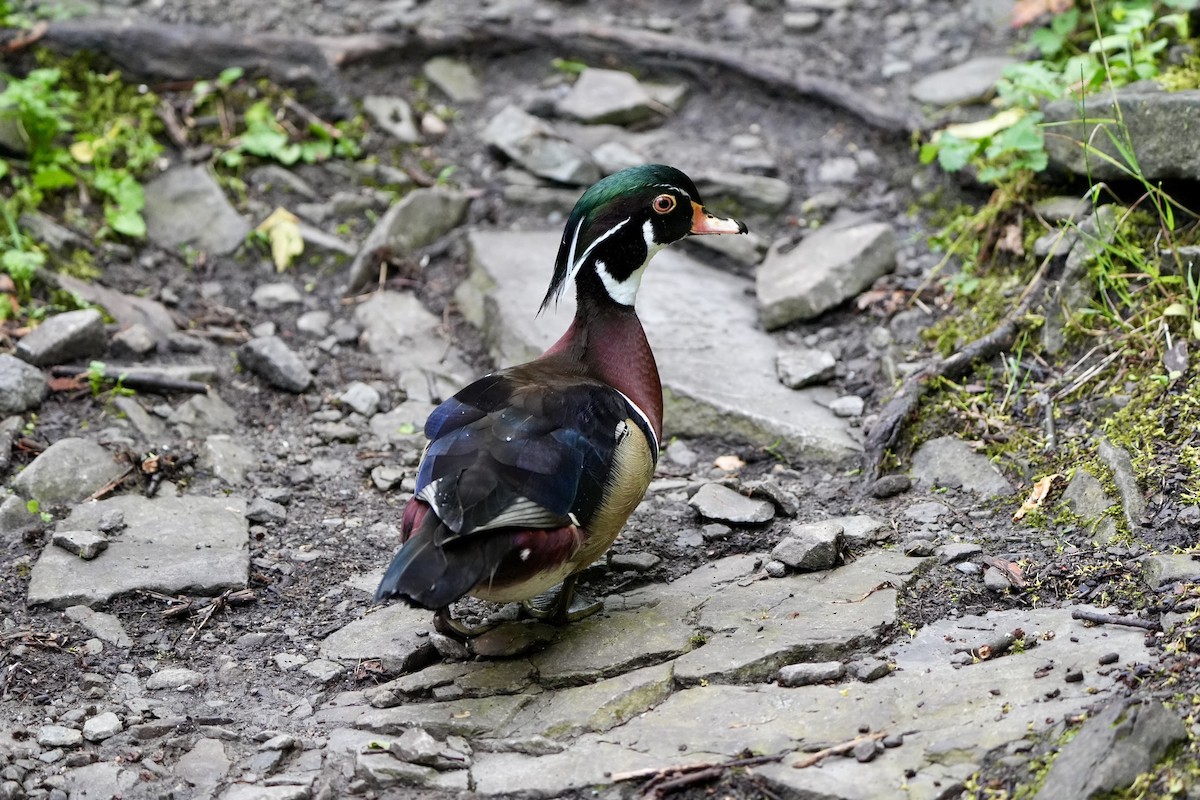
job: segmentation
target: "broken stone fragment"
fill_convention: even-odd
[[[61,531],[54,535],[53,544],[85,560],[93,559],[109,546],[108,538],[94,531]]]

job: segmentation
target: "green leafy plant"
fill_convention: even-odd
[[[1049,24],[1030,33],[1029,43],[1043,57],[1007,67],[995,87],[998,113],[980,122],[950,126],[934,134],[919,150],[922,163],[937,161],[944,171],[955,172],[974,165],[980,183],[997,185],[1024,172],[1040,172],[1048,166],[1040,103],[1093,92],[1105,86],[1116,87],[1158,75],[1163,55],[1172,38],[1186,39],[1190,32],[1187,11],[1200,4],[1197,0],[1093,0],[1090,9],[1072,8],[1053,17]]]
[[[38,500],[34,499],[29,499],[26,504],[26,508],[29,513],[38,517],[45,524],[50,523],[53,519],[53,515],[40,509],[40,504]]]
[[[288,166],[298,163],[318,163],[334,157],[355,158],[362,154],[357,138],[348,131],[355,121],[343,122],[332,126],[317,120],[310,121],[305,136],[293,136],[279,120],[269,100],[260,100],[249,106],[243,114],[245,130],[235,141],[232,147],[220,155],[220,163],[226,167],[237,168],[243,164],[246,155],[273,160]]]
[[[46,252],[19,226],[20,215],[40,209],[47,200],[72,204],[79,197],[97,198],[103,211],[104,225],[94,232],[101,237],[110,232],[139,239],[145,235],[145,223],[141,215],[145,200],[138,178],[160,157],[162,148],[155,137],[159,126],[155,113],[157,98],[121,81],[119,74],[95,72],[83,57],[33,69],[23,76],[4,75],[4,88],[0,95],[0,116],[18,131],[26,149],[21,158],[0,162],[0,212],[5,220],[7,244],[0,266],[12,278],[22,299],[29,298],[37,270],[47,265]],[[86,190],[73,195],[65,191],[77,187]]]

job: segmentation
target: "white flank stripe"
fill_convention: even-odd
[[[659,451],[659,442],[655,429],[648,416],[643,410],[626,395],[618,389],[613,389],[621,395],[635,412],[645,423],[646,428],[650,433],[651,442],[654,460],[657,462]]]

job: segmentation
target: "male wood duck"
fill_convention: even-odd
[[[655,470],[662,429],[663,394],[655,361],[633,304],[647,263],[662,248],[689,235],[746,233],[744,223],[708,214],[692,181],[678,169],[662,165],[645,165],[622,170],[596,183],[581,196],[566,223],[551,283],[540,310],[559,298],[569,280],[574,279],[577,299],[576,317],[561,338],[537,360],[492,373],[467,386],[434,410],[424,428],[429,441],[419,467],[415,496],[405,505],[401,524],[402,545],[376,591],[376,601],[393,598],[434,610],[436,630],[462,639],[486,628],[468,629],[450,616],[449,605],[466,594],[497,603],[520,601],[531,615],[560,625],[601,607],[572,605],[577,574],[605,553],[644,494]]]

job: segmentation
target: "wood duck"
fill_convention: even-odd
[[[647,263],[662,248],[689,235],[746,233],[744,223],[708,214],[692,181],[678,169],[662,165],[644,165],[622,170],[596,183],[582,195],[567,220],[551,283],[538,313],[557,300],[571,278],[576,283],[577,309],[571,325],[558,341],[536,360],[493,373],[472,383],[435,409],[424,427],[429,441],[419,466],[415,496],[405,505],[401,525],[402,544],[378,587],[376,601],[395,598],[435,611],[435,629],[461,639],[485,628],[467,629],[449,615],[449,605],[466,594],[497,603],[521,601],[531,615],[560,625],[598,609],[599,605],[573,604],[576,575],[606,552],[646,491],[656,466],[662,429],[663,396],[656,363],[633,305]]]

